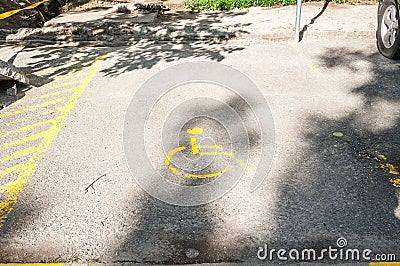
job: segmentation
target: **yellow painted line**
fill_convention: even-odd
[[[18,180],[15,180],[15,181],[2,185],[0,185],[0,194],[2,194],[11,190],[12,190],[16,183],[18,183]]]
[[[18,171],[23,167],[23,163],[19,164],[18,164],[1,171],[0,172],[0,178],[1,178],[8,175]]]
[[[165,158],[165,161],[166,165],[170,165],[170,159],[174,154],[178,152],[187,149],[183,146],[176,148],[168,152]]]
[[[0,144],[0,149],[5,149],[21,145],[32,141],[35,140],[39,139],[45,136],[45,131],[38,133],[27,137],[21,138],[15,141],[2,144]]]
[[[5,162],[17,159],[31,154],[38,151],[38,148],[34,146],[33,146],[26,148],[13,153],[13,154],[6,156],[2,158],[1,159],[2,162]]]
[[[387,157],[381,154],[379,156],[378,154],[378,158],[382,160],[387,160]]]
[[[54,105],[59,103],[64,102],[68,99],[66,98],[59,98],[53,100],[29,107],[15,111],[10,112],[0,113],[0,119],[11,116],[13,116],[27,112],[37,109],[47,107],[51,105]]]
[[[13,182],[11,186],[7,188],[8,193],[6,199],[0,203],[0,228],[5,220],[13,209],[12,206],[18,199],[19,195],[24,189],[30,178],[36,170],[40,161],[43,157],[45,153],[51,146],[53,142],[57,137],[69,115],[75,107],[79,99],[97,72],[101,64],[104,60],[104,56],[99,56],[90,69],[86,78],[82,81],[81,86],[75,90],[74,94],[69,97],[67,102],[60,110],[60,114],[54,119],[54,123],[46,133],[41,142],[37,147],[37,151],[30,156],[28,160],[21,169],[15,182]]]
[[[53,71],[56,71],[61,69],[65,69],[72,66],[73,65],[77,63],[75,62],[72,62],[65,64],[61,66],[45,68],[45,69],[32,73],[35,75],[39,75],[37,76],[44,74],[49,73]]]
[[[220,176],[224,173],[229,171],[234,167],[230,165],[229,165],[221,171],[215,173],[205,174],[186,174],[186,178],[195,179],[204,179],[216,177]]]
[[[9,126],[15,124],[28,120],[30,120],[45,116],[45,115],[52,114],[58,111],[61,108],[54,108],[56,109],[49,110],[42,112],[29,116],[25,116],[17,119],[13,119],[12,121],[4,123],[5,126]]]
[[[380,167],[389,173],[395,175],[400,175],[400,166],[395,166],[392,164],[386,163],[388,164],[381,164],[381,166]]]
[[[237,161],[241,167],[247,170],[256,170],[256,168],[255,166],[251,166],[235,156],[232,152],[199,152],[200,155],[213,156],[221,155],[223,156],[227,156]]]
[[[38,151],[38,148],[34,146],[32,146],[18,151],[10,155],[6,156],[1,159],[2,162],[4,162],[20,158],[34,153]]]
[[[20,106],[25,104],[29,102],[30,101],[27,101],[23,99],[19,99],[19,100],[13,103],[14,108],[16,106]]]
[[[23,127],[13,130],[8,131],[0,134],[0,138],[3,138],[8,136],[17,134],[32,130],[32,129],[45,125],[51,124],[56,122],[56,119],[52,119],[40,122],[39,122]]]
[[[66,64],[65,65],[56,67],[47,68],[33,73],[33,75],[40,76],[44,74],[52,72],[52,71],[56,71],[61,69],[66,68],[68,67],[68,64]],[[69,65],[71,65],[74,63],[70,63]]]
[[[395,177],[397,178],[392,178],[389,180],[392,185],[397,188],[400,188],[400,177]]]
[[[82,68],[82,72],[80,72],[76,74],[68,75],[56,76],[56,77],[55,81],[68,80],[81,77],[86,75],[88,73],[84,72],[83,71],[84,70],[85,70],[89,67]]]
[[[63,83],[51,86],[46,86],[40,89],[41,90],[51,90],[67,87],[71,85],[76,85],[76,84],[81,82],[81,80],[75,80],[75,81]]]
[[[48,0],[44,0],[40,2],[39,2],[23,8],[10,11],[0,14],[0,20],[3,19],[7,18],[21,11],[26,10],[33,9],[42,4],[45,2],[49,1]]]
[[[198,135],[203,133],[203,129],[201,128],[192,128],[190,129],[189,129],[186,131],[190,134]]]
[[[256,167],[250,165],[246,163],[242,160],[238,158],[231,152],[218,151],[212,152],[207,152],[199,151],[200,148],[213,149],[217,150],[223,148],[222,145],[208,145],[198,146],[196,137],[191,135],[197,135],[204,133],[202,128],[193,128],[186,131],[190,134],[190,139],[192,154],[197,154],[207,156],[216,156],[220,155],[223,156],[227,156],[237,161],[241,167],[247,170],[256,170]],[[222,170],[218,172],[205,174],[194,174],[186,173],[178,169],[171,165],[171,158],[178,152],[186,149],[185,145],[180,147],[170,150],[165,157],[165,163],[168,167],[175,175],[182,176],[193,179],[196,178],[200,178],[204,179],[207,178],[211,178],[220,176],[224,173],[230,171],[234,166],[229,165]]]
[[[371,262],[370,261],[369,266],[400,266],[400,262]]]
[[[77,63],[74,60],[73,62],[65,64],[61,66],[49,68],[44,69],[33,73],[33,74],[38,76],[56,71],[60,70],[61,69],[67,69],[67,73],[76,72],[83,70],[84,70],[90,67],[90,66],[79,67],[77,68],[71,68],[71,67]],[[68,70],[69,67],[70,69]]]
[[[71,89],[66,89],[59,91],[54,92],[43,95],[38,97],[40,99],[44,99],[49,98],[55,96],[61,95],[66,93],[71,92],[75,90],[75,88],[69,88]]]
[[[223,148],[222,145],[202,145],[198,146],[200,149],[221,149]]]
[[[197,140],[196,137],[192,136],[190,136],[190,141],[192,149],[192,153],[194,154],[198,154],[199,152],[199,148],[197,144]]]

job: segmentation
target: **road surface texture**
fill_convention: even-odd
[[[256,253],[267,244],[269,249],[314,249],[320,251],[330,246],[338,248],[338,238],[347,242],[343,247],[362,250],[371,249],[373,254],[396,254],[400,259],[400,232],[397,183],[400,147],[399,125],[400,121],[400,63],[383,58],[377,51],[374,38],[364,36],[360,38],[303,39],[302,43],[284,42],[269,42],[242,39],[212,44],[201,42],[138,42],[135,46],[107,47],[109,48],[60,45],[1,46],[0,55],[5,60],[19,51],[13,63],[30,74],[29,78],[36,86],[28,91],[19,91],[13,102],[0,111],[0,167],[1,195],[0,262],[134,262],[167,263],[230,262],[260,263]],[[124,119],[131,100],[145,81],[162,70],[181,63],[195,61],[218,62],[234,68],[246,75],[257,85],[271,109],[275,131],[275,155],[270,171],[259,188],[253,192],[248,191],[251,173],[247,172],[234,188],[218,200],[199,206],[174,206],[152,197],[139,186],[130,169],[124,153],[124,128],[129,122]],[[212,85],[189,84],[161,98],[147,118],[146,129],[146,154],[160,172],[168,172],[168,168],[163,162],[165,154],[159,134],[172,108],[191,98],[210,95],[237,110],[244,120],[252,115],[243,99],[224,88]],[[200,126],[222,144],[229,146],[224,126],[230,123],[230,115],[223,121],[217,122],[204,116],[187,122],[186,128]],[[255,130],[249,138],[251,159],[260,155],[260,132]],[[187,143],[189,137],[183,130],[164,133],[178,144]],[[199,185],[208,180],[193,180],[189,185]],[[210,115],[223,111],[210,108]],[[325,257],[323,262],[338,262]],[[171,182],[183,182],[171,176]],[[154,190],[161,189],[154,183]],[[275,254],[273,262],[279,262]]]

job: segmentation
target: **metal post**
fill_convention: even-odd
[[[302,0],[297,0],[296,12],[296,16],[295,33],[295,41],[298,42],[300,41],[300,28],[301,16],[301,12]]]

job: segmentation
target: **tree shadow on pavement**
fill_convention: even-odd
[[[150,197],[139,208],[141,219],[137,229],[132,231],[117,249],[115,259],[123,261],[169,263],[182,263],[236,261],[248,261],[256,258],[258,247],[268,241],[268,248],[304,249],[309,248],[319,251],[330,246],[337,248],[337,238],[344,237],[347,241],[347,248],[371,249],[374,253],[396,253],[400,244],[400,223],[393,213],[398,204],[397,192],[390,182],[391,175],[383,171],[381,164],[387,162],[400,165],[400,136],[397,131],[400,125],[400,110],[389,115],[381,110],[382,101],[389,101],[394,109],[400,103],[400,92],[397,84],[400,79],[400,72],[394,61],[389,61],[376,54],[372,54],[344,48],[328,49],[318,56],[319,67],[332,70],[343,68],[352,71],[356,80],[362,67],[369,66],[372,76],[370,80],[359,86],[352,89],[349,93],[362,96],[363,100],[362,106],[338,118],[331,118],[313,113],[307,115],[301,123],[305,125],[300,135],[304,137],[305,146],[300,155],[292,164],[284,157],[286,169],[280,169],[276,204],[272,211],[268,208],[251,209],[252,213],[257,211],[260,218],[258,231],[248,227],[235,244],[227,242],[227,248],[235,251],[224,254],[224,247],[220,247],[214,233],[224,227],[224,219],[218,213],[218,202],[199,207],[180,207],[168,205]],[[269,191],[261,189],[254,193],[260,194],[253,206],[265,206]],[[185,253],[191,248],[197,249],[200,255],[190,260]],[[270,231],[265,230],[262,224],[268,224],[272,218],[278,223]],[[143,255],[155,254],[153,250],[159,250],[159,256],[154,260]],[[338,131],[342,132],[344,137],[335,137],[332,133]],[[322,261],[326,262],[330,260],[326,255]],[[232,230],[231,235],[241,234]],[[383,161],[381,155],[385,155],[387,160]],[[237,206],[244,203],[236,201]]]
[[[222,18],[220,14],[210,14],[196,20],[189,26],[187,22],[188,17],[178,16],[168,23],[166,33],[160,38],[146,26],[134,26],[137,33],[132,35],[122,30],[118,31],[115,27],[111,29],[104,27],[105,31],[113,31],[114,35],[119,35],[128,38],[128,42],[122,42],[130,46],[98,47],[84,42],[77,46],[73,44],[62,46],[42,45],[33,43],[27,46],[24,50],[25,55],[29,57],[28,64],[22,69],[31,74],[30,78],[35,86],[40,87],[53,82],[57,77],[69,74],[91,65],[95,59],[102,55],[107,55],[101,71],[105,76],[116,77],[122,74],[139,69],[150,69],[160,62],[170,62],[185,59],[194,59],[199,58],[207,60],[220,61],[224,59],[227,53],[231,53],[245,49],[241,47],[232,47],[226,46],[226,40],[237,36],[241,33],[233,24],[231,30],[220,29],[218,25]],[[141,199],[143,202],[139,208],[141,222],[131,239],[119,245],[117,261],[153,261],[164,262],[173,261],[178,256],[180,262],[184,263],[190,261],[220,261],[226,259],[226,254],[216,258],[203,250],[209,250],[212,242],[212,229],[218,222],[218,218],[209,206],[204,206],[192,208],[183,207],[177,212],[178,207],[165,204],[145,194]],[[24,231],[24,226],[29,227],[30,213],[20,212],[26,208],[17,204],[14,211],[19,213],[12,216],[1,230],[4,235],[12,236],[14,231]],[[151,247],[156,247],[161,253],[159,258],[145,256]],[[170,244],[176,247],[171,254],[167,248]],[[196,259],[196,250],[201,252],[202,256]],[[42,210],[35,207],[35,211],[39,216]],[[239,13],[228,13],[224,16],[237,15]],[[24,198],[29,201],[30,195],[26,194]],[[32,34],[30,38],[42,37]],[[160,32],[166,29],[159,27]],[[98,38],[106,38],[106,34]],[[168,37],[173,33],[175,37]],[[122,44],[118,42],[113,44]]]
[[[172,264],[234,262],[242,262],[245,256],[251,252],[252,239],[248,239],[246,235],[236,240],[238,245],[232,246],[218,236],[219,232],[230,229],[226,225],[221,213],[227,212],[218,200],[198,206],[178,206],[166,203],[145,193],[138,204],[131,204],[132,208],[127,211],[140,215],[139,220],[126,236],[113,251],[111,258],[113,262],[132,262],[139,263]],[[248,130],[249,136],[235,135],[235,146],[248,147],[247,151],[252,157],[251,152],[260,147],[261,133],[253,123],[255,119],[252,109],[258,106],[251,106],[242,98],[238,95],[233,95],[226,99],[226,103],[206,110],[213,117],[223,117],[215,114],[219,112],[225,114],[225,120],[220,128],[208,128],[207,132],[216,138],[224,137],[225,125],[230,125],[231,128],[244,126]],[[214,181],[214,179],[189,179],[179,175],[172,174],[163,163],[161,167],[156,169],[164,179],[182,186],[201,186]],[[189,172],[195,174],[204,173],[215,173],[227,166],[214,157],[212,162],[200,171]],[[211,118],[198,117],[196,119],[188,120],[182,129],[180,124],[174,126],[171,132],[186,132],[186,128],[190,128],[198,126],[206,120]],[[159,195],[164,188],[157,184],[153,184],[148,192],[153,195]],[[240,115],[241,120],[227,115],[226,104]],[[189,148],[190,143],[185,142],[188,134],[179,134],[179,143]],[[194,104],[188,108],[187,113],[194,113],[203,106]],[[174,193],[174,198],[184,198],[182,189],[182,195],[177,191],[165,193]],[[214,143],[228,148],[230,143],[224,142]],[[202,197],[203,195],[193,194],[192,197]],[[209,199],[208,195],[204,195],[204,201]],[[164,154],[162,147],[159,152]],[[197,119],[204,121],[200,123]],[[236,156],[238,151],[234,150]]]
[[[319,57],[320,67],[333,70],[344,68],[354,73],[354,79],[358,78],[358,70],[367,64],[371,69],[372,77],[364,84],[353,89],[351,93],[362,96],[363,102],[362,107],[356,109],[339,118],[328,118],[321,115],[311,114],[305,120],[308,129],[302,133],[307,145],[302,154],[283,176],[279,191],[278,207],[276,213],[280,223],[274,234],[277,240],[273,247],[314,248],[319,251],[330,246],[337,247],[336,240],[340,237],[347,238],[348,248],[371,249],[375,255],[377,252],[396,253],[400,244],[400,224],[394,213],[398,203],[396,188],[389,181],[394,176],[384,172],[380,165],[385,163],[400,164],[400,135],[398,131],[400,124],[399,110],[400,94],[398,87],[400,72],[396,62],[385,59],[377,53],[367,54],[342,47],[338,49],[328,49]],[[344,137],[334,137],[333,132],[342,132]]]
[[[34,31],[26,35],[22,40],[40,40],[48,42],[56,42],[60,39],[72,43],[67,47],[57,48],[37,45],[31,46],[27,50],[35,51],[35,63],[30,63],[25,70],[33,73],[60,66],[74,59],[73,54],[83,52],[84,56],[77,65],[85,66],[85,62],[90,62],[92,58],[108,52],[114,62],[101,71],[107,76],[115,77],[123,73],[137,69],[149,69],[161,61],[169,62],[181,59],[201,57],[205,59],[220,61],[224,58],[224,54],[242,50],[242,47],[228,47],[224,45],[228,39],[235,38],[246,32],[240,29],[240,25],[235,24],[222,27],[220,23],[224,17],[244,15],[242,12],[226,12],[222,13],[198,14],[193,13],[185,14],[180,13],[167,15],[159,19],[163,23],[155,23],[131,24],[99,21],[90,23],[68,25],[61,31],[56,32],[48,31]],[[57,74],[62,74],[62,67]],[[76,46],[85,46],[85,48],[80,48]],[[105,46],[110,48],[98,48]],[[93,48],[88,49],[89,45]]]

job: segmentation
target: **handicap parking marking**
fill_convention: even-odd
[[[0,197],[5,200],[0,202],[0,229],[10,213],[13,209],[13,205],[18,201],[19,194],[23,192],[31,177],[37,169],[39,163],[48,149],[49,149],[63,127],[69,115],[75,107],[79,99],[94,77],[97,73],[105,57],[103,55],[93,59],[90,65],[69,70],[67,74],[55,78],[54,82],[37,89],[33,93],[26,96],[27,98],[24,102],[18,105],[12,105],[7,108],[0,111],[0,137],[3,141],[0,145]],[[11,179],[6,177],[12,177],[10,182],[2,184],[2,180],[9,180]],[[45,102],[37,103],[37,101],[45,99]],[[57,70],[63,69],[58,66]]]

